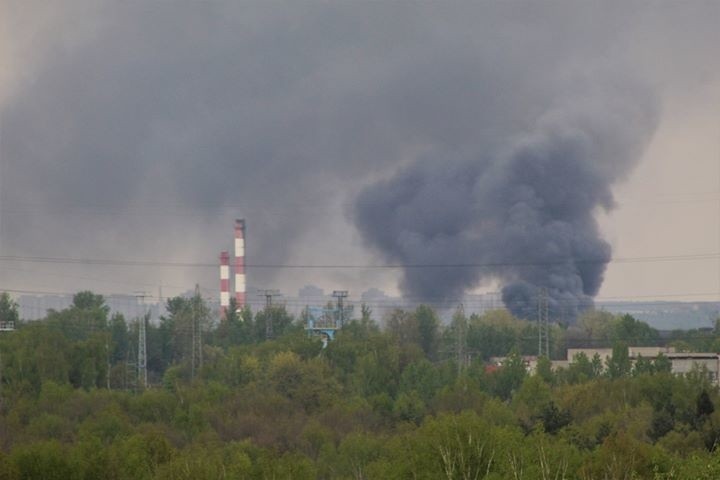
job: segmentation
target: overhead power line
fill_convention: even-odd
[[[493,268],[521,266],[547,266],[573,264],[638,263],[648,263],[711,260],[720,258],[720,253],[705,253],[701,254],[631,257],[621,257],[610,259],[591,258],[577,259],[570,258],[551,261],[541,261],[523,262],[519,261],[462,263],[417,263],[357,264],[329,264],[253,263],[244,265],[248,268],[277,269],[371,269],[470,268]],[[215,268],[219,265],[215,262],[165,261],[130,259],[111,259],[59,257],[0,255],[0,262],[12,262],[114,266],[201,268]]]
[[[238,203],[230,202],[195,202],[191,204],[174,202],[137,202],[120,205],[104,203],[59,203],[6,201],[0,208],[0,212],[23,215],[40,213],[58,215],[56,214],[124,216],[205,216],[222,211],[257,211],[265,215],[295,215],[297,210],[308,210],[312,212],[331,209],[342,211],[349,208],[370,203],[350,200],[337,202],[317,201],[277,202],[264,202],[260,205],[249,205],[245,202]],[[688,191],[684,192],[671,192],[640,195],[614,195],[617,206],[674,203],[692,203],[716,201],[720,198],[720,191]],[[283,213],[288,210],[292,213]]]

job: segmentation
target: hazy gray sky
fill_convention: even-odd
[[[531,130],[549,109],[572,98],[617,99],[631,103],[644,96],[655,99],[657,118],[649,134],[637,124],[619,126],[629,136],[637,136],[638,158],[627,175],[614,185],[616,208],[596,211],[602,233],[618,259],[716,254],[720,251],[720,55],[720,2],[376,2],[96,1],[68,0],[61,2],[0,0],[0,255],[124,259],[214,263],[220,250],[231,248],[233,218],[247,218],[249,263],[355,264],[382,263],[387,257],[365,242],[351,218],[358,193],[418,161],[433,162],[436,169],[457,158],[502,151],[510,140]],[[167,293],[181,292],[197,281],[209,289],[217,288],[216,269],[148,268],[1,262],[0,287],[23,290],[66,291],[91,287],[104,293],[150,289],[162,282]],[[720,260],[711,259],[610,263],[598,297],[720,299]],[[359,292],[373,286],[394,290],[401,275],[398,271],[261,271],[251,271],[250,284],[293,292],[306,283]]]

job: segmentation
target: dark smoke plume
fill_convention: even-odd
[[[632,88],[615,89],[566,99],[540,116],[529,131],[518,135],[509,135],[503,147],[459,155],[436,153],[417,161],[391,178],[368,187],[359,196],[354,213],[355,220],[366,242],[380,251],[388,260],[405,264],[401,285],[405,294],[436,302],[458,300],[469,289],[494,281],[501,283],[504,304],[516,315],[530,318],[537,310],[537,296],[541,289],[547,289],[551,318],[571,320],[581,311],[590,307],[601,286],[606,266],[611,258],[611,246],[601,237],[594,214],[598,208],[613,209],[612,186],[633,168],[656,126],[656,101]]]

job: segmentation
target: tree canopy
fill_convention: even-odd
[[[540,358],[534,371],[529,371],[525,355],[537,353],[536,326],[499,311],[465,317],[461,310],[447,326],[430,307],[396,311],[376,321],[368,309],[362,309],[358,319],[347,321],[327,347],[303,330],[302,318],[295,318],[280,306],[255,312],[247,308],[216,322],[201,296],[169,298],[165,317],[147,324],[148,389],[137,384],[137,321],[109,311],[102,296],[81,291],[67,310],[50,311],[45,319],[29,322],[17,319],[17,307],[6,293],[0,297],[0,316],[17,320],[17,330],[0,336],[0,478],[124,479],[275,478],[311,479],[618,478],[718,478],[720,473],[718,389],[701,369],[684,376],[671,375],[668,358],[630,360],[626,342],[658,340],[654,330],[629,316],[599,314],[582,319],[575,327],[552,326],[555,359],[572,338],[591,337],[615,345],[609,361],[580,354],[566,369],[553,368],[549,358]],[[200,328],[203,362],[194,376],[189,371],[193,353],[193,326]],[[710,332],[711,338],[688,335],[684,341],[713,343],[720,332]],[[488,361],[493,356],[505,356],[501,366]],[[267,322],[272,321],[273,335],[267,335]]]

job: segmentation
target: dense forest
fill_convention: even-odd
[[[101,295],[80,291],[68,309],[49,312],[43,320],[24,322],[17,318],[17,306],[6,293],[0,297],[0,320],[16,322],[16,331],[0,333],[0,479],[622,479],[720,479],[720,395],[700,368],[683,377],[671,374],[668,359],[630,361],[627,345],[673,345],[677,350],[720,351],[720,330],[678,331],[666,336],[629,316],[589,311],[573,325],[551,326],[551,358],[564,359],[567,346],[614,347],[609,361],[580,356],[566,369],[552,370],[550,359],[541,357],[533,374],[528,373],[521,355],[538,353],[537,326],[500,310],[467,316],[458,309],[449,325],[442,325],[433,309],[423,306],[377,319],[365,306],[324,349],[320,339],[306,335],[303,317],[294,318],[279,306],[253,312],[247,308],[216,323],[201,296],[171,298],[159,323],[110,313]],[[146,322],[148,386],[137,383],[137,347],[140,321]],[[508,356],[500,368],[488,361],[492,356]]]

